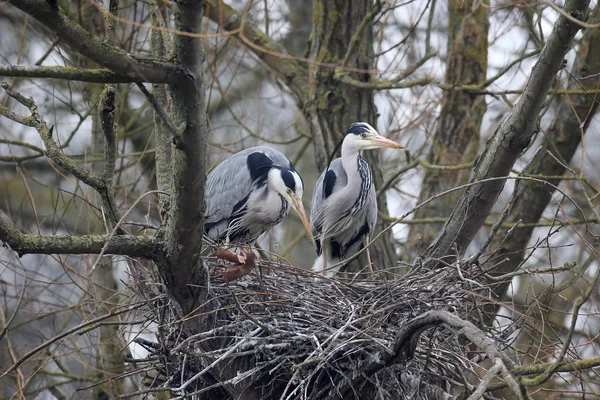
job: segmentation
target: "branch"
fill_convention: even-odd
[[[564,58],[570,47],[575,34],[579,31],[579,25],[572,22],[562,16],[559,17],[533,70],[520,99],[506,119],[501,123],[488,143],[476,166],[471,182],[494,177],[508,176],[512,167],[519,156],[529,143],[538,126],[539,113],[557,72],[562,67]],[[447,255],[452,246],[457,245],[460,252],[464,252],[476,233],[484,223],[504,186],[506,180],[494,180],[468,189],[460,199],[445,225],[425,253],[428,266],[435,267],[441,258]],[[585,19],[587,15],[589,0],[571,0],[566,2],[566,9],[569,14]]]
[[[113,183],[117,151],[116,146],[115,106],[117,87],[113,84],[108,84],[100,96],[98,108],[99,119],[104,137],[104,168],[101,177],[103,184],[103,189],[100,193],[103,207],[108,216],[111,226],[115,226],[121,218],[116,202],[113,191]],[[122,229],[118,233],[125,233]]]
[[[40,0],[11,0],[11,4],[36,19],[57,35],[61,40],[89,59],[113,71],[128,81],[165,83],[174,82],[182,75],[182,71],[171,63],[155,59],[135,57],[123,50],[103,41],[98,37],[91,34],[78,24],[71,20],[57,7],[53,7],[51,2]]]
[[[532,158],[529,176],[535,176],[548,181],[557,187],[562,179],[586,179],[578,174],[574,176],[564,175],[565,171],[564,163],[568,163],[572,159],[589,127],[592,120],[598,109],[597,95],[583,94],[560,99],[555,118],[544,134],[540,145],[544,151],[538,152]],[[507,261],[494,269],[493,273],[504,275],[518,269],[527,253],[515,251],[522,248],[523,243],[528,243],[535,227],[553,196],[553,190],[538,182],[527,181],[522,184],[520,192],[507,219],[507,224],[513,224],[517,221],[522,220],[521,228],[505,240],[499,235],[491,247],[507,255]],[[600,30],[586,32],[580,42],[578,52],[570,75],[578,77],[570,81],[568,89],[580,87],[587,90],[599,88],[600,82],[600,55],[596,50],[600,45]],[[494,294],[500,299],[511,283],[505,282],[493,288]],[[485,315],[494,316],[500,303],[491,302]],[[600,22],[600,8],[596,8],[591,22]],[[593,216],[587,221],[598,222]],[[581,221],[570,220],[571,225]],[[588,79],[577,79],[587,75]]]
[[[257,27],[249,23],[244,15],[239,14],[222,0],[207,0],[207,17],[219,25],[221,29],[237,34],[240,41],[250,50],[258,56],[264,63],[292,92],[298,102],[303,104],[308,93],[307,69],[299,62],[299,58],[289,55],[282,46],[274,41]]]
[[[595,368],[600,366],[600,357],[578,360],[570,359],[562,361],[556,370],[555,373],[564,372],[578,372],[589,369]],[[512,371],[513,374],[517,376],[523,376],[544,373],[548,368],[552,367],[552,362],[549,363],[537,364],[515,367]],[[501,389],[507,386],[506,382],[498,382],[492,384],[487,387],[487,391],[493,391]]]
[[[38,132],[46,148],[46,156],[59,166],[75,176],[86,184],[100,192],[106,188],[103,180],[77,165],[74,161],[64,154],[52,137],[52,128],[48,128],[47,124],[39,112],[37,106],[32,98],[27,98],[15,91],[4,81],[1,86],[7,94],[29,109],[31,113],[31,117],[24,117],[20,116],[3,106],[0,106],[0,114],[14,121],[30,127],[34,127]]]
[[[158,242],[155,237],[126,235],[118,236],[113,236],[107,243],[108,235],[84,235],[80,236],[62,235],[50,235],[46,236],[22,233],[9,224],[6,220],[0,218],[0,240],[21,256],[28,254],[100,254],[106,245],[105,254],[120,255],[153,259],[157,256],[160,250]]]
[[[391,353],[387,354],[380,360],[373,363],[366,368],[363,373],[346,386],[340,389],[341,397],[344,398],[344,394],[360,386],[363,382],[368,381],[370,376],[383,369],[398,363],[405,363],[414,357],[416,348],[421,334],[427,330],[441,325],[454,329],[458,335],[465,337],[488,356],[495,363],[499,362],[502,368],[502,376],[513,390],[519,399],[524,397],[524,390],[515,379],[511,371],[515,366],[511,359],[502,354],[493,341],[486,336],[484,332],[472,323],[446,311],[437,310],[427,312],[405,324],[397,333],[394,342]]]
[[[414,319],[405,325],[398,331],[393,348],[393,355],[387,357],[386,363],[395,362],[399,359],[407,360],[413,358],[420,335],[426,330],[441,325],[446,325],[458,331],[458,334],[464,336],[478,348],[482,350],[494,363],[500,365],[499,371],[507,383],[519,398],[523,398],[525,389],[518,384],[510,371],[514,368],[514,363],[500,352],[494,342],[486,336],[484,332],[472,323],[462,319],[452,313],[445,311],[430,311]]]
[[[172,138],[171,170],[172,188],[166,233],[166,263],[159,263],[159,269],[170,293],[180,305],[184,316],[195,312],[208,296],[208,275],[200,256],[203,232],[204,192],[206,179],[208,126],[205,111],[205,90],[202,64],[206,57],[202,48],[202,39],[193,35],[176,35],[173,40],[175,62],[186,71],[186,78],[176,85],[169,86],[172,99],[171,119],[173,124],[179,128],[179,132]],[[193,32],[201,27],[203,3],[178,1],[174,11],[175,28],[180,31]],[[188,326],[194,330],[200,330],[210,319],[194,318]]]
[[[156,154],[155,161],[155,169],[157,185],[160,190],[171,193],[173,184],[172,177],[172,164],[171,160],[172,146],[172,140],[178,133],[168,116],[172,114],[172,104],[170,100],[166,85],[158,84],[153,84],[153,89],[152,93],[147,92],[144,85],[140,83],[138,86],[148,99],[154,110],[154,123]],[[151,48],[154,53],[163,59],[170,51],[168,35],[161,30],[153,29],[151,33]],[[160,10],[155,0],[151,0],[150,3],[152,7],[151,12],[152,25],[157,28],[165,28],[165,23]],[[158,196],[160,216],[163,224],[170,208],[169,196]]]
[[[430,311],[406,323],[398,332],[395,339],[393,347],[393,354],[385,358],[385,362],[389,365],[397,362],[401,360],[409,360],[413,358],[420,335],[426,330],[443,324],[458,330],[459,334],[465,337],[484,352],[491,360],[500,359],[510,369],[514,368],[514,363],[500,352],[492,340],[485,335],[480,329],[471,322],[463,320],[457,316],[447,311]]]
[[[492,384],[492,380],[499,374],[501,373],[503,366],[501,360],[497,359],[493,366],[493,367],[489,369],[474,392],[466,400],[478,400],[483,397],[484,393],[486,392],[488,387]]]
[[[0,76],[35,78],[62,79],[73,81],[79,81],[97,83],[117,83],[140,82],[146,81],[140,76],[135,76],[127,77],[114,72],[108,69],[103,68],[93,69],[85,69],[72,67],[56,66],[34,66],[18,65],[0,64]]]

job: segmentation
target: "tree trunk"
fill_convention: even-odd
[[[459,86],[468,85],[479,85],[485,81],[487,69],[489,10],[479,2],[472,0],[466,2],[454,1],[448,2],[448,46],[449,52],[445,80],[446,84]],[[481,123],[486,110],[485,96],[473,92],[448,90],[443,93],[441,112],[427,161],[432,164],[454,166],[472,162],[478,153]],[[471,168],[453,170],[430,169],[426,170],[417,204],[436,194],[467,183]],[[442,217],[448,217],[463,192],[455,191],[418,210],[415,214],[415,219]],[[418,254],[419,250],[427,248],[441,227],[437,224],[412,225],[409,236],[412,251],[411,260]]]

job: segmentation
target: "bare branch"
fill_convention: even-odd
[[[264,63],[281,81],[285,83],[292,92],[299,103],[303,104],[308,94],[308,83],[307,79],[308,73],[307,69],[298,60],[299,58],[288,55],[283,47],[272,40],[257,27],[248,22],[244,16],[239,14],[222,0],[207,0],[208,12],[207,17],[219,25],[220,28],[226,31],[237,33],[237,36],[242,42],[246,46],[260,58]]]
[[[402,360],[408,360],[414,357],[414,354],[419,337],[426,330],[444,324],[459,331],[459,333],[469,339],[476,346],[486,353],[491,360],[500,359],[510,369],[514,368],[514,363],[500,352],[492,340],[485,335],[482,331],[469,321],[466,321],[451,313],[446,311],[430,311],[415,318],[401,328],[396,335],[395,342],[393,346],[393,354],[386,359],[386,363],[395,362]]]
[[[0,113],[8,118],[27,126],[36,128],[46,148],[46,156],[59,166],[67,171],[88,185],[101,192],[105,188],[104,181],[85,170],[64,154],[52,137],[52,128],[49,129],[46,122],[39,112],[37,106],[32,98],[27,98],[14,90],[4,81],[1,86],[7,94],[29,109],[31,113],[31,117],[22,117],[3,107],[0,109]]]
[[[557,72],[562,67],[564,58],[571,45],[573,39],[580,27],[562,16],[557,21],[533,69],[522,96],[509,115],[499,126],[480,157],[474,171],[472,182],[492,177],[507,176],[516,160],[529,143],[537,128],[539,115],[542,105]],[[447,255],[452,246],[457,245],[460,252],[464,251],[489,214],[505,184],[503,179],[476,186],[467,190],[457,204],[450,217],[426,252],[431,267],[438,265],[440,259]],[[566,3],[566,11],[583,19],[587,16],[589,0],[571,0]]]
[[[500,359],[496,359],[496,361],[493,366],[493,367],[489,369],[474,392],[466,400],[477,400],[482,398],[487,389],[491,384],[494,378],[501,372],[503,366]]]
[[[153,84],[153,88],[152,93],[147,92],[144,85],[140,84],[139,88],[144,93],[154,109],[154,120],[156,147],[156,159],[155,163],[156,179],[158,188],[169,193],[172,191],[172,164],[171,160],[172,146],[172,138],[178,134],[177,130],[173,125],[168,115],[171,115],[172,109],[172,105],[166,85],[160,84]],[[162,58],[166,57],[169,49],[167,45],[169,37],[161,31],[153,29],[151,33],[151,47],[155,54]],[[165,24],[163,16],[155,0],[151,0],[152,9],[151,13],[152,25],[158,28],[164,28]],[[170,207],[170,200],[168,196],[159,196],[159,206],[162,222],[164,223]]]
[[[93,69],[84,69],[71,67],[57,66],[33,66],[0,64],[0,76],[20,77],[31,78],[64,79],[71,81],[79,81],[95,83],[117,83],[140,82],[147,81],[140,76],[133,76],[129,77],[123,76],[108,69],[103,68]]]
[[[182,71],[171,63],[155,59],[136,57],[122,50],[103,41],[98,37],[91,34],[78,24],[71,20],[57,7],[53,7],[51,2],[40,0],[13,0],[10,4],[29,14],[56,34],[62,41],[93,61],[113,71],[129,81],[140,81],[162,83],[174,82],[182,75]]]
[[[555,372],[577,372],[595,368],[600,366],[600,357],[585,359],[578,360],[570,359],[562,361]],[[552,363],[543,363],[541,364],[536,364],[524,366],[516,366],[511,372],[517,376],[524,376],[544,373],[548,368],[552,367]],[[508,385],[504,382],[498,382],[492,384],[487,387],[487,391],[492,391],[502,389]]]
[[[103,184],[102,190],[100,192],[101,197],[104,208],[112,225],[116,225],[121,218],[115,199],[113,191],[113,183],[117,151],[116,146],[115,109],[116,93],[116,85],[108,84],[100,96],[98,107],[99,118],[104,138],[104,168],[101,177]]]
[[[105,254],[120,255],[153,259],[159,254],[159,248],[157,238],[146,236],[136,236],[130,235],[114,236],[108,240],[108,235],[84,235],[80,236],[64,235],[44,235],[24,234],[13,227],[5,220],[0,217],[0,240],[21,256],[25,254],[100,254],[106,245]]]

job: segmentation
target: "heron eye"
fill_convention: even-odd
[[[360,134],[360,135],[362,139],[366,139],[367,135],[367,134],[363,132],[363,133]]]

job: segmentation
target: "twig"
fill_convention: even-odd
[[[172,136],[172,138],[178,137],[180,131],[173,124],[171,120],[164,109],[153,94],[148,91],[145,87],[143,83],[136,83],[141,92],[145,95],[154,110],[168,129]]]
[[[218,358],[201,371],[199,372],[191,378],[187,380],[187,382],[178,388],[172,390],[184,392],[186,388],[198,379],[202,377],[205,373],[209,371],[220,362],[225,359],[231,354],[235,352],[240,347],[249,340],[259,334],[264,329],[258,328],[251,332],[243,339],[227,350],[222,356]]]
[[[28,283],[26,271],[25,272],[25,276],[22,289],[17,302],[13,311],[10,317],[5,322],[1,332],[0,333],[0,342],[4,336],[7,332],[11,323],[12,323],[22,302]]]
[[[156,300],[162,296],[160,296],[149,300],[130,306],[118,311],[113,311],[101,317],[96,318],[72,328],[50,339],[36,347],[27,353],[0,375],[1,378],[9,374],[34,355],[45,348],[51,345],[57,341],[91,325],[92,325],[111,317],[129,312],[140,308],[151,302]]]
[[[483,396],[488,389],[487,389],[496,375],[500,374],[503,366],[501,359],[496,359],[493,366],[489,369],[474,392],[466,400],[478,400],[483,397]]]

